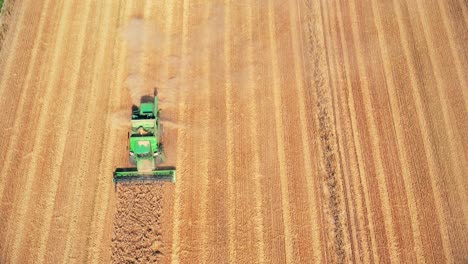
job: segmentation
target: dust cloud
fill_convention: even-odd
[[[224,45],[226,15],[222,4],[214,4],[207,13],[203,5],[192,7],[191,12],[204,15],[190,22],[188,36],[184,36],[180,29],[167,32],[155,20],[144,19],[142,15],[131,18],[128,23],[121,28],[121,40],[126,44],[127,52],[127,66],[128,74],[123,84],[127,88],[133,104],[139,105],[141,96],[153,95],[153,89],[157,86],[162,116],[167,129],[178,129],[189,126],[186,124],[179,124],[183,121],[173,118],[181,107],[191,107],[183,105],[182,97],[195,97],[205,101],[207,97],[205,86],[208,81],[212,77],[210,72],[206,72],[202,66],[206,64],[206,56],[214,49],[218,49]],[[249,73],[256,64],[258,59],[254,57],[251,61],[244,61],[241,65],[231,68],[230,77],[232,82],[238,84],[234,89],[241,95],[249,94],[245,89],[256,89],[242,84],[249,82]],[[247,31],[240,27],[235,29],[237,33],[231,36],[231,45],[239,46],[252,45],[253,50],[263,50],[262,42],[256,40],[255,36],[249,36]],[[223,53],[218,56],[209,58],[211,67],[225,64]],[[245,54],[231,54],[231,57],[238,56],[245,56]],[[199,125],[195,125],[189,129],[196,129]]]
[[[110,119],[111,121],[111,128],[114,129],[127,129],[129,125],[129,121],[131,117],[131,115],[129,111],[124,110],[120,110],[112,114]]]
[[[224,37],[224,9],[222,5],[215,5],[208,16],[197,21],[190,25],[190,37],[184,40],[181,31],[167,33],[154,21],[146,20],[140,16],[132,17],[126,26],[121,27],[121,38],[127,48],[127,62],[128,74],[124,82],[129,92],[133,104],[138,105],[142,96],[147,95],[152,95],[154,87],[158,88],[162,109],[172,108],[176,110],[179,96],[183,93],[199,92],[202,87],[196,84],[207,78],[206,73],[200,72],[200,65],[202,65],[206,55],[205,50],[210,50],[214,47],[222,44]],[[174,54],[175,50],[181,52],[182,43],[189,49],[183,54]],[[180,75],[182,69],[186,70],[188,76],[184,76],[183,81]],[[153,72],[144,71],[144,65],[150,65]],[[203,6],[195,8],[200,8],[199,12],[203,14]],[[168,74],[161,74],[164,70],[168,70]],[[222,55],[219,59],[221,65]],[[169,50],[169,54],[164,53]]]
[[[164,47],[167,37],[158,29],[156,25],[152,25],[141,18],[132,18],[126,27],[122,28],[121,36],[127,45],[127,51],[128,75],[125,81],[125,85],[127,88],[131,97],[133,105],[139,105],[141,96],[153,94],[154,80],[146,77],[142,69],[142,65],[149,59],[149,55]]]

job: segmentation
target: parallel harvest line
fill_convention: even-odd
[[[24,189],[24,178],[26,178],[24,171],[26,168],[22,166],[15,168],[13,162],[10,165],[2,174],[11,174],[12,176],[8,177],[8,180],[2,188],[2,198],[8,200],[12,198],[18,199],[19,194],[15,190],[16,186],[20,186]],[[18,210],[18,203],[16,202],[12,204],[12,208],[7,208],[8,212],[4,217],[8,219],[3,219],[4,225],[0,230],[2,235],[0,242],[0,244],[4,241],[5,248],[9,251],[3,251],[4,254],[10,254],[11,256],[12,237],[15,232],[10,232],[12,228],[17,228],[17,223],[12,227],[10,227],[10,222],[14,217],[15,211]],[[18,125],[19,130],[25,127],[31,131],[34,131],[35,125],[38,125],[34,122],[26,122],[27,119],[31,119],[31,113],[35,116],[40,113],[36,108],[40,109],[40,105],[33,107],[26,107],[29,102],[25,102],[23,106],[27,108],[27,112],[20,108],[24,121],[23,119],[24,126]],[[27,146],[28,151],[28,155],[19,158],[21,162],[23,159],[30,160],[32,156],[32,150],[34,146],[32,142],[39,134],[34,132],[28,140],[26,145],[15,144],[14,148],[19,148]],[[43,81],[46,76],[46,71],[47,67],[42,67],[38,66],[38,71],[36,74],[37,82],[39,82],[35,85],[43,87]],[[43,94],[45,93],[44,89],[30,89],[30,92],[34,95],[43,98]],[[48,24],[46,18],[52,14],[44,13],[43,20],[41,21],[45,21],[41,31],[44,31]],[[55,10],[51,13],[56,15],[63,6],[63,2],[50,10]],[[44,52],[45,55],[44,60],[50,59],[53,53],[52,49]],[[55,36],[51,34],[47,37],[43,37],[42,41],[50,39],[54,41]],[[58,19],[51,25],[54,30],[57,29],[59,20]],[[14,197],[7,197],[5,193],[8,191],[13,192]],[[31,81],[30,86],[36,86],[31,84],[35,81]],[[13,156],[19,156],[18,152],[17,154],[13,154]],[[6,241],[10,241],[10,243],[6,243]],[[10,149],[13,146],[9,146]]]
[[[108,107],[110,107],[109,114],[111,114],[118,109],[120,109],[120,102],[122,102],[122,97],[124,97],[123,89],[121,89],[121,84],[124,83],[125,75],[125,64],[121,63],[121,62],[126,60],[127,52],[121,45],[117,37],[114,52],[116,58],[115,63],[113,78],[112,87],[109,97]],[[101,159],[102,161],[101,165],[103,169],[99,172],[102,174],[111,172],[114,167],[115,161],[115,154],[111,152],[105,152]],[[109,146],[109,149],[117,149],[119,144],[120,144],[118,139],[119,130],[109,128],[110,130],[109,136],[104,138],[104,146]],[[123,8],[121,6],[119,13],[120,21],[127,21],[131,10],[128,3],[132,1],[127,1]],[[111,200],[110,195],[112,195],[108,188],[102,192],[107,195],[102,198],[103,201],[109,201],[102,204],[102,207],[96,211],[108,212],[109,208],[109,204]],[[100,225],[95,229],[100,230],[105,230],[106,221],[101,221]],[[102,245],[104,238],[104,233],[98,235],[98,240]],[[110,117],[107,118],[106,123],[108,127],[112,127],[112,121]],[[92,263],[99,263],[102,261],[98,258],[92,258]],[[68,255],[65,260],[72,258]],[[77,204],[78,208],[79,208],[83,205]],[[70,238],[70,244],[72,242],[72,238]],[[79,195],[82,197],[83,193]],[[69,245],[72,247],[73,243]],[[78,217],[77,213],[76,217]]]
[[[294,254],[293,235],[291,228],[291,214],[288,184],[288,177],[286,165],[286,160],[284,148],[285,146],[284,139],[283,122],[282,118],[283,110],[281,98],[281,74],[279,70],[279,64],[277,42],[275,20],[274,2],[271,0],[268,1],[268,22],[269,26],[268,30],[270,45],[271,66],[273,83],[274,109],[276,134],[276,139],[278,152],[280,180],[281,184],[281,197],[283,213],[283,220],[285,240],[286,262],[291,263],[295,260]]]
[[[44,31],[44,25],[49,15],[48,11],[54,9],[49,7],[50,0],[46,0],[44,9],[47,12],[42,12],[39,21],[38,32],[34,41],[31,58],[23,85],[17,108],[12,131],[19,131],[20,126],[26,118],[28,118],[23,110],[26,103],[26,100],[30,94],[29,92],[32,87],[31,80],[34,74],[32,73],[37,73],[37,67],[42,66],[36,64],[38,54],[40,49],[39,49]],[[15,152],[18,148],[18,144],[22,142],[22,141],[18,139],[21,133],[14,132],[6,149],[7,153],[2,166],[0,173],[3,177],[0,177],[0,202],[2,199],[8,171],[12,165]],[[0,85],[0,90],[3,86],[5,91],[8,87],[4,87],[5,83],[3,82]],[[2,78],[4,82],[9,78]],[[14,53],[9,56],[13,57]],[[23,5],[27,5],[26,1]],[[13,50],[16,50],[13,45]],[[17,37],[15,34],[15,40]],[[3,95],[0,95],[1,99]]]
[[[373,149],[373,153],[375,156],[375,164],[376,174],[380,196],[383,196],[382,202],[384,217],[384,225],[389,242],[388,249],[391,262],[396,262],[398,258],[397,252],[398,248],[395,236],[389,195],[387,187],[387,182],[382,163],[381,151],[376,147],[381,146],[381,140],[376,127],[377,125],[374,116],[374,112],[371,107],[371,100],[369,92],[370,87],[366,70],[364,67],[365,63],[364,60],[363,49],[361,46],[361,40],[358,34],[358,27],[356,19],[357,18],[356,5],[352,0],[351,17],[355,19],[351,22],[353,39],[356,44],[356,48],[355,52],[357,53],[358,67],[357,67],[359,74],[362,78],[362,88],[364,104],[366,115],[366,119],[369,120],[369,127]]]
[[[211,158],[208,147],[210,143],[209,136],[209,125],[211,117],[210,112],[210,100],[206,100],[200,112],[200,116],[202,117],[201,123],[201,127],[203,135],[201,140],[200,155],[202,159],[200,171],[200,181],[201,185],[200,192],[200,226],[207,228],[201,230],[202,234],[195,234],[195,236],[200,235],[202,248],[201,261],[200,263],[207,263],[209,253],[211,249],[203,245],[208,245],[208,235],[210,231],[209,228],[212,226],[208,222],[208,192],[210,181],[208,173],[209,173],[209,163],[211,162]],[[210,51],[209,49],[210,41],[215,33],[209,31],[211,26],[210,24],[202,29],[203,41],[201,53],[203,54],[204,61],[202,61],[202,73],[203,97],[211,98],[212,88],[209,78],[211,74],[212,67],[210,57]],[[208,21],[210,17],[211,4],[204,4],[203,17],[204,20]]]
[[[90,229],[91,239],[88,245],[92,248],[88,252],[86,262],[93,263],[101,263],[99,256],[103,248],[103,239],[106,222],[106,217],[107,209],[112,191],[113,186],[110,183],[109,174],[112,170],[113,164],[112,158],[108,157],[108,158],[100,161],[100,168],[98,175],[96,191],[93,204],[98,205],[94,209],[93,215],[91,219],[91,225]],[[113,18],[118,22],[120,17],[114,17],[113,14],[112,9],[109,5],[102,20],[103,30],[103,40],[110,39],[109,35],[114,37],[113,45],[114,51],[117,40],[118,31],[114,29],[116,31],[106,30],[111,28],[112,23],[111,22]],[[102,40],[102,46],[99,50],[105,50],[101,53],[99,53],[99,63],[96,63],[97,67],[94,71],[93,79],[97,80],[91,84],[103,87],[101,86],[107,85],[101,81],[100,74],[105,63],[105,58],[108,42]],[[108,108],[113,101],[113,96],[112,92],[109,96],[107,103]],[[111,144],[115,144],[114,133],[112,133],[109,141]],[[122,84],[116,82],[111,89],[117,89]],[[120,61],[115,61],[112,63],[120,63]],[[116,95],[122,95],[119,91]],[[119,67],[113,67],[119,70]],[[109,118],[105,120],[108,122]],[[98,100],[101,98],[95,98]]]
[[[342,138],[347,136],[342,126],[347,126],[345,122],[340,122],[343,115],[342,110],[343,107],[340,95],[341,89],[340,85],[343,81],[342,70],[338,65],[342,65],[342,56],[336,52],[328,52],[334,50],[338,50],[336,46],[337,45],[339,27],[337,30],[336,7],[329,6],[328,2],[321,2],[321,8],[323,20],[324,32],[325,54],[327,55],[328,63],[329,84],[330,90],[329,94],[331,105],[327,107],[331,109],[334,127],[333,130],[337,150],[335,155],[339,161],[337,166],[340,171],[341,189],[343,200],[343,206],[346,213],[343,225],[347,232],[342,232],[341,253],[343,257],[341,261],[344,262],[353,260],[356,261],[356,256],[360,254],[362,249],[360,248],[358,234],[357,230],[358,226],[355,213],[358,202],[354,198],[354,192],[349,178],[346,174],[348,169],[350,169],[346,155],[346,149],[348,149],[348,144],[347,139]],[[336,212],[339,212],[340,208],[336,206]],[[344,247],[347,243],[349,243],[349,247]],[[325,10],[331,10],[327,13]]]
[[[340,145],[337,118],[336,95],[335,80],[332,80],[332,59],[335,55],[330,47],[330,29],[328,12],[324,11],[328,8],[321,0],[317,9],[320,13],[321,25],[322,29],[320,34],[322,43],[317,39],[317,46],[323,48],[324,51],[322,56],[316,59],[315,64],[317,69],[321,68],[325,68],[327,72],[325,77],[322,73],[316,72],[320,77],[320,85],[317,85],[315,91],[317,99],[319,134],[322,153],[322,160],[326,175],[325,179],[328,193],[328,206],[330,217],[333,222],[333,230],[334,236],[332,236],[334,243],[335,253],[338,262],[343,263],[349,261],[348,255],[354,259],[354,251],[350,236],[352,232],[349,228],[349,216],[348,203],[347,199],[348,195],[342,171],[341,150],[342,146]],[[349,247],[344,246],[349,243]],[[345,228],[347,232],[343,232]]]
[[[448,94],[445,88],[450,84],[445,83],[438,61],[434,52],[436,48],[431,40],[427,27],[423,26],[424,39],[428,47],[428,53],[433,69],[434,76],[436,81],[437,92],[441,101],[442,115],[443,113],[448,139],[448,145],[451,153],[450,158],[451,168],[453,168],[455,174],[453,178],[457,181],[456,188],[461,196],[463,201],[468,201],[463,182],[464,176],[465,175],[464,170],[465,166],[457,166],[457,164],[461,164],[466,165],[466,159],[459,160],[458,157],[457,148],[455,145],[457,141],[453,131],[456,126],[452,121],[450,117],[450,110],[447,108],[451,105],[449,99],[447,98]],[[416,0],[419,19],[422,25],[429,25],[429,22],[425,13],[420,11],[423,7],[421,5],[420,0]],[[464,206],[462,208],[465,220],[468,219],[468,207]],[[463,115],[467,113],[454,113],[454,116],[458,114]]]
[[[164,3],[164,7],[165,13],[164,11],[165,19],[164,31],[165,37],[164,48],[162,54],[162,59],[169,59],[171,52],[172,42],[169,41],[173,38],[174,18],[174,8],[175,4],[166,0]],[[169,79],[169,70],[172,64],[166,62],[167,67],[162,67],[161,72],[161,80],[164,87],[166,87],[166,83]]]
[[[447,37],[449,45],[450,53],[452,54],[452,58],[454,62],[455,68],[459,81],[461,85],[460,87],[464,97],[465,105],[465,110],[466,112],[466,107],[468,103],[468,93],[466,88],[468,87],[466,82],[467,74],[466,70],[462,65],[459,54],[461,52],[466,54],[466,50],[461,50],[456,48],[456,44],[454,42],[454,37],[458,35],[454,33],[454,32],[450,24],[448,12],[444,4],[440,4],[440,0],[436,0],[438,5],[438,8],[442,10],[440,15]],[[462,35],[458,37],[463,37]]]
[[[306,183],[307,196],[307,200],[309,215],[312,227],[312,232],[313,236],[311,239],[312,250],[314,258],[311,262],[318,263],[322,263],[322,252],[323,248],[322,241],[319,239],[320,235],[320,229],[313,226],[321,222],[320,221],[318,215],[320,207],[314,198],[315,191],[317,188],[314,181],[314,177],[312,165],[313,160],[311,156],[311,151],[310,147],[312,145],[308,136],[308,124],[306,116],[307,110],[304,95],[305,95],[304,84],[304,58],[301,56],[302,48],[299,43],[303,43],[302,36],[299,32],[303,33],[301,22],[298,18],[300,16],[297,0],[294,5],[291,0],[289,3],[289,13],[291,29],[291,37],[293,45],[293,54],[295,78],[295,85],[297,92],[297,99],[299,103],[299,112],[302,146],[304,158],[304,175]]]
[[[263,198],[261,187],[260,174],[260,154],[259,145],[257,137],[258,125],[258,119],[257,99],[255,95],[255,92],[258,87],[255,78],[254,57],[254,53],[253,49],[254,45],[253,16],[253,6],[255,5],[254,1],[248,0],[245,6],[247,10],[246,18],[247,30],[247,50],[248,78],[247,90],[249,91],[248,95],[249,99],[248,102],[249,116],[248,120],[251,138],[250,138],[253,151],[253,161],[252,161],[254,188],[254,215],[253,219],[255,224],[254,229],[256,240],[258,247],[257,246],[258,256],[257,263],[265,263],[266,258],[265,251],[264,224],[262,204]]]
[[[449,250],[450,246],[448,243],[448,234],[446,222],[444,216],[439,214],[443,207],[443,199],[435,179],[437,165],[435,159],[435,154],[431,145],[429,132],[430,130],[425,119],[424,113],[421,111],[416,111],[423,138],[425,152],[428,163],[429,172],[431,180],[433,192],[435,197],[435,203],[437,207],[437,213],[439,221],[442,223],[441,228],[442,228],[441,232],[444,252],[446,257],[448,257],[449,263],[453,256]],[[395,8],[395,12],[399,29],[401,33],[401,44],[409,69],[412,94],[415,101],[416,107],[418,109],[424,109],[421,101],[422,96],[419,94],[418,83],[416,80],[417,72],[414,65],[417,63],[412,60],[411,52],[409,48],[408,32],[403,24],[401,7],[398,0],[393,2]]]
[[[345,65],[346,61],[345,54],[343,50],[343,26],[338,14],[338,9],[335,2],[333,17],[335,30],[330,27],[331,33],[334,44],[331,50],[338,50],[339,54],[334,57],[334,66],[337,80],[334,83],[333,91],[334,101],[337,106],[336,111],[337,123],[337,140],[342,143],[339,151],[344,180],[346,191],[348,201],[346,205],[350,215],[348,226],[349,232],[355,247],[350,248],[353,261],[362,261],[366,263],[374,262],[371,255],[372,246],[371,239],[367,232],[361,231],[368,229],[368,219],[369,215],[363,205],[364,202],[362,184],[360,180],[361,173],[360,166],[356,152],[355,140],[349,98],[351,86],[349,82],[349,74]]]
[[[164,24],[164,37],[165,37],[163,50],[162,53],[162,59],[168,60],[162,68],[160,72],[161,80],[161,85],[165,90],[169,90],[170,88],[168,84],[170,78],[169,74],[171,66],[171,63],[169,63],[169,58],[172,51],[174,35],[174,23],[175,3],[168,1],[164,1],[164,17],[165,15]],[[171,232],[172,230],[168,229],[162,231],[167,234],[168,239],[164,239],[164,248],[171,248],[172,239]],[[167,217],[168,221],[167,226],[164,222],[161,226],[166,226],[170,227],[169,218]],[[171,118],[176,118],[176,116],[171,116]],[[170,259],[170,255],[169,257],[166,259]],[[174,199],[171,198],[167,200]]]
[[[61,13],[59,26],[54,46],[58,47],[54,52],[50,68],[49,77],[47,78],[46,91],[44,97],[44,102],[41,108],[39,119],[37,123],[37,134],[34,140],[33,146],[32,157],[39,157],[45,147],[44,140],[48,131],[46,128],[47,120],[50,113],[49,108],[50,102],[52,98],[54,89],[58,89],[57,84],[57,80],[60,75],[58,71],[62,69],[59,65],[63,52],[66,41],[65,40],[65,33],[69,32],[66,30],[69,26],[69,18],[72,7],[72,1],[65,1],[64,12]],[[28,221],[27,216],[27,212],[30,205],[33,183],[37,176],[37,167],[39,162],[39,158],[33,158],[31,163],[25,175],[27,175],[24,185],[24,195],[19,198],[17,211],[11,214],[11,218],[19,219],[18,222],[12,223],[9,221],[10,225],[8,237],[12,237],[12,234],[15,234],[12,244],[12,251],[13,255],[11,261],[13,263],[18,263],[17,259],[20,255],[18,251],[21,245],[24,234],[25,222]],[[14,225],[18,228],[15,230]]]
[[[383,65],[384,75],[389,77],[385,78],[386,88],[390,102],[390,110],[392,114],[392,119],[396,136],[398,154],[398,158],[401,165],[403,182],[407,200],[410,205],[409,209],[413,208],[417,208],[416,200],[414,194],[413,184],[409,169],[409,162],[406,154],[407,152],[404,142],[400,114],[396,112],[399,110],[398,103],[398,98],[395,90],[396,86],[393,80],[394,76],[390,66],[391,58],[389,58],[389,52],[384,35],[385,35],[385,30],[384,30],[380,13],[374,1],[369,1],[374,15],[374,21],[376,26],[379,45],[382,49],[381,53]],[[415,246],[416,256],[417,262],[420,263],[425,262],[421,237],[417,215],[410,210],[409,212],[411,225],[409,228],[411,229],[413,237],[413,242]],[[386,10],[386,12],[390,12],[390,10]]]
[[[224,7],[225,18],[224,25],[225,30],[224,33],[224,49],[225,75],[224,77],[226,81],[225,87],[226,91],[226,123],[227,143],[226,147],[227,151],[227,192],[228,230],[228,238],[229,250],[228,263],[235,263],[236,257],[235,225],[236,217],[234,213],[235,208],[234,189],[234,181],[233,177],[234,171],[234,166],[233,162],[234,158],[234,140],[233,135],[234,131],[233,112],[233,100],[232,102],[233,93],[231,71],[231,35],[233,35],[231,21],[231,0],[226,0]]]
[[[16,48],[18,44],[19,37],[21,36],[20,31],[24,24],[24,20],[28,17],[24,15],[26,9],[31,6],[31,0],[25,0],[21,6],[21,10],[18,10],[18,14],[19,20],[14,23],[16,26],[14,30],[9,32],[8,34],[13,34],[13,39],[10,45],[9,51],[13,51],[12,53],[8,54],[7,58],[4,64],[0,64],[2,66],[3,72],[0,76],[0,98],[8,98],[4,94],[9,88],[5,85],[11,75],[11,71],[13,66],[12,63],[18,63],[14,60],[17,56],[16,54],[19,52],[24,52],[24,50],[18,49]],[[41,18],[46,15],[47,12],[42,12],[41,14]],[[3,48],[0,50],[2,53],[7,49]],[[4,41],[2,45],[7,44]],[[48,11],[50,9],[45,9]],[[41,31],[39,27],[40,32]]]
[[[31,17],[30,25],[34,23],[34,26],[28,26],[15,34],[22,34],[29,37],[29,41],[25,37],[19,42],[17,46],[3,46],[3,50],[0,42],[0,63],[1,74],[6,73],[2,67],[6,57],[15,55],[16,64],[11,66],[14,69],[7,69],[12,73],[0,77],[1,86],[0,87],[0,94],[5,91],[5,94],[0,96],[0,105],[2,112],[0,123],[4,124],[0,129],[2,136],[0,143],[0,160],[4,160],[4,164],[12,160],[5,160],[10,158],[12,152],[16,152],[8,148],[11,144],[11,138],[18,135],[18,117],[25,110],[19,107],[18,102],[24,100],[26,90],[30,90],[28,84],[30,81],[32,72],[37,66],[37,60],[34,55],[37,54],[37,49],[43,40],[39,41],[42,37],[41,20],[45,16],[43,12],[39,15],[35,7],[30,7],[26,13],[21,15]],[[11,179],[12,175],[2,172],[0,175],[5,175],[5,177],[0,177],[0,199],[3,192],[4,184]],[[1,21],[8,15],[3,13],[0,19],[0,31],[2,31]],[[16,4],[15,10],[21,8],[20,4]],[[1,36],[5,32],[0,32],[0,41],[4,41]],[[48,9],[50,13],[54,13],[55,9]],[[19,55],[14,52],[18,50],[22,50]],[[8,20],[13,21],[15,17],[9,17]],[[30,94],[29,99],[34,100],[31,95]],[[30,39],[34,36],[34,42]],[[47,56],[48,53],[44,53],[43,56]],[[17,38],[17,35],[12,36]],[[11,48],[14,51],[10,52]]]
[[[78,225],[80,221],[80,215],[82,212],[82,205],[83,199],[85,196],[86,187],[81,184],[77,186],[77,184],[81,179],[81,183],[84,180],[87,174],[88,166],[86,166],[86,158],[90,158],[86,154],[85,148],[89,148],[89,143],[87,143],[89,140],[89,124],[88,119],[91,117],[89,116],[92,112],[89,109],[89,102],[88,104],[86,116],[86,134],[85,138],[86,138],[84,146],[81,147],[80,155],[79,168],[82,168],[79,174],[73,180],[71,186],[73,186],[73,197],[76,197],[72,205],[71,210],[72,214],[70,218],[71,219],[68,225],[68,234],[65,241],[65,247],[63,257],[63,263],[70,263],[72,258],[72,249],[75,244],[72,243],[75,242]],[[97,92],[96,87],[93,83],[96,81],[92,80],[91,86],[91,98],[97,97],[94,94]],[[110,132],[109,137],[113,138],[114,134],[114,130],[109,128],[105,130]],[[110,144],[106,143],[107,137],[106,137],[104,146],[108,146]],[[93,72],[97,71],[96,64],[95,64]],[[122,69],[121,63],[116,69]],[[108,156],[112,154],[112,152],[105,152]],[[111,92],[110,98],[113,98],[112,93],[113,89]],[[99,23],[103,22],[100,20],[95,20]],[[113,147],[109,147],[109,149],[114,149]]]
[[[465,2],[461,2],[465,0],[458,0],[459,5],[461,8],[465,24],[466,27],[468,27],[468,12],[467,10],[468,8],[466,4],[466,0]]]
[[[82,212],[82,204],[86,189],[83,185],[83,178],[87,175],[83,172],[76,177],[74,177],[71,183],[72,197],[75,197],[71,207],[70,212],[72,212],[68,226],[68,233],[65,240],[65,247],[63,257],[63,263],[70,263],[72,258],[72,247],[76,245],[74,244],[76,237],[77,229],[80,219],[80,215]],[[114,142],[105,137],[103,146],[109,146],[108,149],[116,149],[108,142]],[[106,120],[106,131],[109,131],[109,137],[112,138],[114,133],[113,129],[110,129],[108,123],[110,122]],[[83,146],[82,146],[79,157],[81,158],[78,164],[84,163],[83,158],[88,156],[84,154]],[[122,68],[121,64],[117,68],[118,71]],[[85,170],[88,168],[84,168],[80,166],[81,170]],[[119,55],[121,60],[125,58]],[[112,94],[112,89],[110,98],[114,97]],[[111,153],[106,152],[108,157]],[[114,82],[119,84],[123,82]],[[102,21],[98,20],[99,24]],[[111,87],[116,87],[115,84]],[[87,111],[87,115],[90,113]]]
[[[182,227],[181,224],[183,220],[182,217],[182,193],[184,185],[184,179],[179,177],[178,181],[175,187],[174,201],[172,249],[171,263],[180,263],[181,231]],[[184,0],[183,5],[182,37],[182,58],[180,70],[180,77],[183,82],[188,75],[188,53],[189,49],[188,45],[189,15],[189,0]],[[180,172],[179,175],[182,175],[190,177],[188,169],[183,165],[188,159],[189,154],[186,149],[186,144],[188,136],[187,128],[183,127],[178,129],[177,142],[177,159],[176,163]],[[178,120],[184,123],[187,113],[187,108],[186,103],[187,99],[187,95],[180,93],[180,98],[178,110]]]
[[[365,219],[368,226],[369,234],[369,240],[363,245],[365,258],[374,261],[378,259],[378,255],[375,230],[373,222],[373,214],[371,209],[368,185],[366,178],[361,146],[360,142],[359,142],[356,112],[354,99],[352,93],[353,86],[351,82],[350,64],[346,38],[344,34],[345,29],[342,17],[344,17],[341,8],[341,4],[337,4],[336,8],[339,27],[343,30],[340,30],[341,48],[344,59],[344,68],[346,76],[347,96],[349,116],[352,129],[353,144],[356,148],[355,152],[357,163],[358,177],[352,177],[355,186],[362,186],[358,192],[358,198],[360,201],[364,200],[364,208],[359,205],[360,210],[366,209],[366,215],[361,215],[362,219]],[[366,251],[366,249],[371,251],[370,253]]]
[[[340,151],[339,143],[337,137],[335,108],[333,107],[334,103],[333,90],[331,76],[331,66],[328,49],[329,42],[326,35],[327,25],[326,13],[324,10],[324,4],[320,2],[309,1],[309,5],[311,21],[309,23],[309,57],[313,58],[312,65],[312,75],[311,80],[313,84],[312,94],[315,98],[316,102],[316,119],[317,133],[316,138],[319,144],[317,153],[320,157],[319,163],[323,170],[321,176],[325,176],[321,180],[325,191],[322,195],[327,199],[326,204],[326,219],[329,223],[323,225],[330,226],[323,239],[332,241],[327,245],[326,256],[327,260],[341,263],[346,262],[347,256],[350,252],[349,247],[343,247],[349,240],[349,234],[343,231],[343,226],[347,226],[348,210],[344,210],[342,202],[341,191],[345,191],[343,181],[341,169],[342,164],[339,159]]]
[[[358,190],[357,194],[354,189],[355,179],[354,175],[359,175],[357,171],[349,150],[353,150],[353,147],[349,147],[350,143],[348,138],[352,130],[348,118],[342,124],[343,117],[350,118],[349,113],[346,117],[346,110],[350,111],[347,105],[347,94],[341,94],[347,89],[341,89],[346,83],[347,76],[345,72],[343,58],[343,52],[338,47],[341,42],[340,35],[342,30],[338,24],[336,2],[333,2],[331,7],[326,3],[322,3],[322,10],[330,10],[330,14],[323,12],[324,22],[324,28],[328,29],[325,41],[329,46],[325,49],[334,50],[338,52],[326,52],[329,57],[329,68],[331,93],[335,107],[334,113],[335,121],[336,140],[338,143],[338,153],[342,172],[343,190],[346,196],[344,197],[346,209],[349,215],[347,224],[350,247],[351,260],[356,261],[358,257],[361,262],[364,254],[364,263],[370,263],[368,252],[362,248],[368,249],[369,245],[363,246],[360,245],[360,230],[364,230],[364,222],[357,219],[357,217],[363,218],[361,213],[362,207],[360,203],[362,199]],[[368,241],[364,240],[364,243]]]
[[[45,258],[47,241],[49,234],[50,226],[52,218],[53,210],[57,192],[62,165],[64,161],[64,150],[67,141],[65,137],[59,137],[57,140],[57,154],[52,165],[52,170],[50,176],[51,181],[47,188],[46,205],[43,209],[44,215],[39,232],[39,247],[34,251],[38,254],[33,258],[39,263],[43,263]],[[83,52],[84,43],[87,35],[86,32],[90,12],[91,0],[85,4],[84,12],[79,14],[84,14],[84,17],[80,18],[80,21],[86,21],[84,25],[80,25],[79,30],[78,39],[75,40],[78,44],[71,60],[73,61],[72,65],[76,65],[71,73],[68,85],[62,88],[67,88],[72,89],[69,98],[75,98],[77,91],[77,84],[81,67],[81,56]],[[67,123],[67,129],[73,129],[72,122],[75,119],[71,118],[73,108],[73,104],[68,102],[62,112],[65,113],[62,120],[57,123]],[[88,115],[87,119],[90,118]]]
[[[425,119],[423,111],[416,111],[420,129],[423,137],[422,138],[427,161],[428,163],[429,175],[431,179],[431,184],[435,200],[435,204],[437,208],[437,215],[442,227],[440,231],[442,238],[444,253],[450,263],[453,258],[449,243],[447,225],[444,216],[439,213],[443,211],[444,204],[442,203],[443,199],[441,195],[440,190],[436,181],[436,173],[435,168],[437,168],[435,157],[435,154],[431,145],[429,132],[430,130]],[[412,60],[411,52],[409,48],[409,43],[408,32],[403,23],[403,16],[399,2],[399,0],[393,0],[393,4],[395,8],[395,13],[400,33],[400,44],[403,49],[403,52],[409,69],[409,73],[412,96],[414,100],[417,109],[424,109],[418,87],[418,83],[416,79],[417,73],[415,66],[416,62]],[[406,186],[410,187],[409,193],[414,197],[414,193],[412,190],[412,184],[407,184]],[[412,221],[416,221],[418,224],[417,215],[410,214]],[[420,232],[417,236],[421,236]]]
[[[438,89],[442,104],[443,114],[446,110],[447,120],[450,124],[452,115],[456,120],[450,126],[448,131],[451,145],[454,144],[454,130],[457,131],[458,126],[462,126],[461,132],[458,132],[464,147],[466,141],[462,134],[462,131],[466,130],[467,126],[466,119],[468,101],[467,94],[466,84],[462,77],[458,75],[448,77],[447,75],[451,74],[453,67],[457,73],[460,67],[456,62],[459,59],[453,54],[453,50],[450,39],[452,40],[446,29],[439,29],[437,23],[431,23],[431,20],[437,15],[443,19],[444,15],[431,6],[427,7],[422,6],[428,1],[415,1],[416,5],[414,8],[422,25],[425,40],[429,48],[428,53],[432,63],[435,77],[438,84],[444,83],[443,90]],[[453,101],[462,99],[455,96],[448,96],[451,90],[461,91],[464,100],[463,110],[455,108]],[[462,156],[462,161],[458,160],[459,163],[462,162],[466,165],[465,151],[462,151],[455,156]],[[441,36],[449,39],[449,48],[447,48],[445,42],[440,42]],[[453,56],[448,59],[447,49],[450,49]],[[452,145],[451,153],[458,149]],[[436,28],[431,28],[427,25],[434,25]],[[430,32],[436,31],[436,36]],[[467,197],[464,191],[462,196]],[[456,117],[462,118],[462,122]],[[452,109],[453,115],[450,114]],[[454,85],[458,83],[461,85]],[[449,77],[450,80],[446,81]],[[449,87],[456,86],[452,88]]]

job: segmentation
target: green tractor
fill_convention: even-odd
[[[176,172],[174,167],[162,167],[158,165],[165,162],[165,157],[162,143],[159,141],[162,134],[162,128],[159,117],[158,100],[157,93],[155,92],[154,98],[147,96],[143,97],[139,108],[134,106],[133,108],[131,121],[132,127],[129,133],[129,163],[137,167],[127,168],[117,168],[114,174],[114,183],[137,181],[141,182],[150,181],[165,181],[176,182]]]

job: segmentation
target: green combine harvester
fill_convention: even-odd
[[[162,167],[158,165],[165,162],[165,157],[162,143],[159,141],[162,134],[162,127],[160,123],[157,92],[155,90],[154,98],[146,96],[142,98],[141,104],[139,108],[135,106],[133,107],[131,124],[132,126],[129,136],[129,163],[137,167],[127,168],[117,168],[114,174],[114,183],[138,181],[136,182],[157,181],[165,181],[176,182],[176,172],[174,167]]]

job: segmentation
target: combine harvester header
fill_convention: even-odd
[[[127,168],[117,168],[114,174],[114,183],[136,181],[140,182],[153,181],[165,181],[176,182],[176,172],[174,167],[162,167],[158,165],[165,162],[165,157],[162,144],[160,141],[162,134],[162,127],[160,124],[157,93],[155,90],[154,98],[148,102],[147,97],[143,97],[139,108],[134,106],[133,108],[131,121],[132,127],[129,133],[129,163],[137,167]]]

